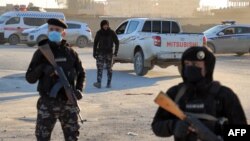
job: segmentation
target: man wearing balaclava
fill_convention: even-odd
[[[103,20],[100,25],[101,29],[97,32],[94,42],[93,52],[93,56],[96,60],[97,68],[97,81],[98,82],[94,83],[94,87],[101,88],[102,76],[104,65],[106,62],[107,74],[108,78],[106,87],[111,89],[112,71],[113,56],[117,56],[119,47],[119,41],[117,36],[115,32],[109,27],[109,23],[107,20]],[[113,50],[114,45],[115,43],[115,50]]]
[[[166,94],[177,103],[181,110],[190,115],[193,115],[194,118],[198,118],[201,122],[213,132],[217,135],[222,137],[222,132],[223,124],[243,125],[247,124],[246,118],[242,107],[240,102],[236,94],[229,88],[220,84],[220,83],[213,80],[213,74],[216,60],[214,55],[205,47],[191,47],[184,52],[181,60],[182,66],[182,71],[181,75],[183,79],[183,82],[169,89]],[[175,141],[196,141],[200,140],[195,131],[190,124],[185,121],[181,121],[175,116],[161,108],[159,108],[156,114],[152,123],[152,129],[155,134],[160,137],[167,137],[174,136]]]
[[[34,84],[38,82],[37,90],[40,96],[37,103],[37,114],[36,129],[35,134],[38,141],[50,141],[52,131],[58,119],[60,121],[64,136],[65,141],[77,141],[80,133],[79,130],[80,126],[77,112],[74,105],[68,104],[68,99],[66,95],[65,90],[61,84],[58,77],[57,73],[51,64],[47,60],[43,55],[39,49],[35,51],[32,59],[26,74],[26,79],[29,83]],[[81,93],[84,87],[85,76],[85,72],[82,66],[81,60],[76,52],[68,45],[66,40],[63,39],[67,33],[66,34],[65,30],[67,26],[63,20],[57,19],[48,19],[48,39],[43,40],[39,42],[39,46],[45,45],[47,44],[50,48],[55,58],[55,62],[62,68],[70,84],[70,87],[74,89],[74,94],[78,100],[82,99],[82,95]]]

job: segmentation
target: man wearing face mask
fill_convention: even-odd
[[[213,80],[213,74],[216,60],[214,55],[205,47],[191,47],[184,52],[181,60],[182,66],[182,74],[183,82],[169,89],[166,94],[177,103],[180,108],[181,109],[188,114],[198,119],[213,132],[218,136],[222,136],[223,124],[247,125],[245,114],[238,98],[234,92],[229,88],[220,84],[220,83]],[[175,141],[198,141],[200,140],[194,130],[186,121],[182,121],[170,113],[166,111],[161,108],[159,108],[156,114],[152,123],[152,129],[155,134],[160,137],[167,137],[174,136]]]
[[[37,103],[37,110],[38,110],[35,134],[38,141],[49,141],[51,136],[52,131],[56,123],[57,119],[59,119],[64,135],[65,141],[77,141],[78,139],[80,126],[79,125],[77,112],[72,105],[67,104],[68,100],[63,87],[58,87],[58,77],[53,67],[38,49],[34,54],[26,74],[26,79],[29,83],[33,84],[38,81],[38,85],[37,90],[39,93],[40,97]],[[47,44],[49,45],[51,50],[54,55],[56,63],[62,68],[71,86],[75,91],[75,95],[78,100],[82,99],[82,91],[84,86],[85,76],[85,72],[82,66],[81,60],[76,52],[71,48],[69,46],[64,38],[66,34],[64,30],[68,27],[64,22],[58,19],[48,19],[48,38],[40,42],[39,46]],[[53,93],[55,93],[57,97],[52,97]]]
[[[104,65],[106,63],[107,70],[107,74],[108,78],[106,87],[109,88],[111,88],[112,73],[112,65],[113,55],[116,56],[117,56],[119,47],[119,42],[118,38],[116,34],[113,30],[111,30],[109,26],[109,22],[107,20],[103,20],[100,25],[101,27],[101,28],[97,33],[94,42],[93,52],[93,56],[96,60],[97,68],[97,81],[98,82],[94,83],[94,87],[101,88],[101,84],[102,76]],[[115,43],[115,50],[113,50],[113,47]]]

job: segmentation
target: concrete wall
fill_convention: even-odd
[[[222,23],[220,22],[224,20],[228,20],[229,19],[221,18],[177,18],[173,20],[175,20],[179,21],[183,28],[184,32],[192,32],[199,33],[204,31],[209,28],[213,26]],[[67,17],[67,19],[80,21],[88,23],[91,29],[92,29],[93,35],[95,35],[96,31],[100,29],[100,24],[101,20],[106,19],[110,21],[110,25],[112,29],[116,29],[122,21],[126,20],[128,18],[107,18],[89,17],[87,18],[83,16],[82,17],[78,16],[70,16],[72,17]],[[241,18],[233,19],[235,20],[239,23],[243,23],[245,24],[249,23],[250,25],[250,19]]]
[[[221,23],[221,21],[226,20],[234,20],[240,23],[246,24],[250,24],[250,17],[247,11],[250,11],[250,10],[246,8],[244,9],[238,9],[233,15],[233,12],[220,13],[220,15],[217,10],[216,12],[218,13],[217,16],[211,17],[191,18],[174,18],[174,20],[176,20],[180,22],[183,28],[184,32],[202,32],[211,27],[214,25]],[[65,9],[51,9],[47,11],[56,11],[65,13],[66,18],[69,20],[75,20],[84,22],[88,23],[91,29],[92,29],[93,35],[95,35],[96,31],[100,29],[100,24],[101,20],[106,19],[110,21],[110,24],[111,28],[115,29],[121,22],[127,19],[128,18],[104,18],[96,16],[88,16],[85,14],[80,15],[74,14],[74,11],[69,11]],[[6,7],[0,7],[0,14],[2,14],[6,9]],[[242,13],[244,14],[239,14]]]
[[[119,16],[124,17],[136,16],[157,17],[192,17],[194,12],[199,6],[199,0],[149,0],[107,0],[108,4],[107,6],[106,4],[106,9],[107,15]]]

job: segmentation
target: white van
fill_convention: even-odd
[[[10,11],[12,12],[7,12],[1,15],[0,18],[0,44],[4,44],[4,43],[8,42],[12,45],[15,45],[19,43],[20,41],[20,35],[23,30],[31,28],[38,27],[42,25],[47,22],[48,19],[52,18],[56,18],[60,19],[65,20],[65,17],[63,13],[55,12],[46,12],[28,11],[24,11],[26,12],[20,11]]]

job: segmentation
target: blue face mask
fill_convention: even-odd
[[[56,42],[57,43],[62,41],[62,36],[60,32],[54,31],[52,31],[48,33],[48,39],[52,42]]]

